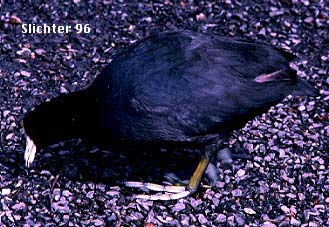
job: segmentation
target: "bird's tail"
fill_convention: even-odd
[[[319,96],[319,91],[313,86],[308,82],[299,77],[297,77],[298,83],[297,81],[297,86],[295,88],[292,92],[291,94],[294,96]]]

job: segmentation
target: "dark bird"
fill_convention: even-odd
[[[36,151],[63,140],[79,138],[91,141],[96,145],[101,144],[113,145],[120,144],[155,146],[198,147],[204,151],[201,160],[187,186],[161,186],[149,183],[127,182],[126,186],[139,187],[145,186],[152,190],[173,193],[160,195],[139,195],[138,198],[155,199],[177,199],[188,195],[196,191],[210,159],[220,147],[223,140],[231,135],[233,130],[241,128],[250,120],[277,104],[288,94],[316,96],[317,92],[311,85],[297,76],[295,71],[289,67],[289,62],[294,59],[294,55],[265,44],[227,37],[188,31],[173,31],[153,35],[133,44],[130,48],[118,54],[87,89],[60,96],[38,106],[24,118],[23,125],[27,140],[25,155],[26,166],[30,166],[35,157]]]

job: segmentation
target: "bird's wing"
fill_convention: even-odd
[[[237,40],[192,33],[188,32],[172,32],[164,34],[152,36],[135,45],[117,57],[94,83],[100,87],[108,87],[111,91],[106,93],[116,109],[117,116],[115,120],[123,135],[131,134],[131,138],[138,138],[137,134],[149,138],[155,136],[161,139],[176,139],[207,134],[211,132],[226,133],[242,125],[248,120],[280,101],[284,96],[288,94],[294,81],[295,73],[289,69],[287,57],[274,48],[262,44],[245,42]]]
[[[146,103],[155,110],[162,110],[163,116],[169,125],[178,127],[188,134],[193,135],[207,134],[211,132],[228,132],[235,128],[241,127],[249,120],[281,101],[286,95],[290,93],[296,82],[296,73],[289,68],[289,59],[277,49],[263,44],[217,38],[205,36],[188,36],[192,39],[179,43],[179,47],[167,46],[162,50],[166,51],[152,61],[153,69],[157,68],[157,73],[152,75],[153,79],[149,78],[142,86],[143,96],[135,97],[142,100],[138,103]],[[152,110],[150,116],[156,116]]]

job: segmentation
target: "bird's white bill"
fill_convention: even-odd
[[[30,167],[30,166],[34,160],[36,152],[36,146],[33,141],[34,140],[31,140],[29,136],[26,136],[26,147],[24,156],[25,162],[26,167]]]

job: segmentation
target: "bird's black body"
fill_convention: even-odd
[[[156,143],[164,146],[168,144],[202,144],[210,140],[215,135],[223,138],[229,136],[234,129],[241,128],[247,121],[264,112],[290,94],[297,94],[316,95],[315,90],[306,82],[297,77],[296,72],[289,68],[289,61],[293,59],[292,55],[268,45],[219,36],[185,31],[174,31],[151,36],[136,43],[125,51],[117,55],[112,61],[86,90],[66,95],[61,95],[48,103],[42,104],[28,114],[24,121],[25,133],[41,148],[64,139],[80,137],[88,140],[115,143],[120,141],[125,143],[142,144]]]

